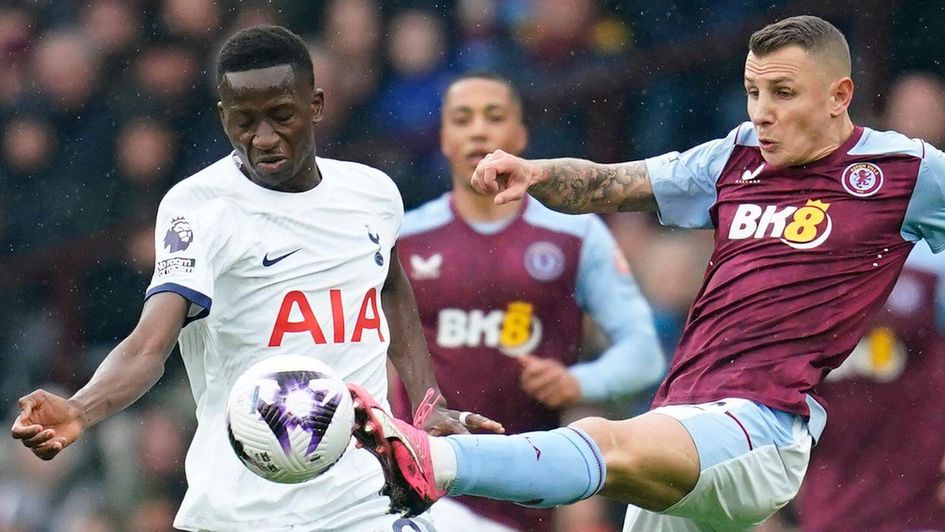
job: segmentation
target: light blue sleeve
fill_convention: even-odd
[[[577,292],[578,302],[603,330],[612,344],[597,359],[576,364],[570,368],[581,387],[583,400],[598,401],[633,395],[657,383],[664,375],[666,363],[654,326],[650,309],[631,274],[618,268],[618,262],[625,262],[614,239],[600,218],[591,215],[583,243],[578,267]]]
[[[687,228],[712,228],[712,223],[709,214],[709,209],[717,199],[716,184],[724,167],[732,153],[740,136],[744,137],[753,135],[753,129],[749,123],[744,123],[724,138],[707,142],[682,153],[673,152],[644,160],[658,208],[660,222],[665,225]]]
[[[933,252],[938,253],[945,249],[945,154],[929,144],[925,144],[926,153],[922,160],[916,182],[906,213],[901,232],[903,238],[911,241],[926,240]]]

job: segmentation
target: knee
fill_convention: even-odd
[[[642,460],[636,463],[640,453],[634,453],[631,449],[633,442],[628,440],[620,426],[620,422],[598,417],[588,417],[574,422],[570,426],[584,431],[595,443],[609,471],[618,471],[624,474],[633,475],[637,467],[644,465]]]
[[[626,446],[626,442],[620,443],[618,435],[617,422],[598,417],[588,417],[576,421],[569,426],[573,428],[579,429],[587,434],[597,446],[606,463],[609,464],[620,452],[620,450]]]

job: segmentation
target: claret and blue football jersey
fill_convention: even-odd
[[[703,286],[692,308],[668,376],[655,398],[654,406],[698,403],[726,397],[742,397],[795,414],[808,415],[815,386],[853,350],[892,288],[915,241],[925,238],[936,253],[945,248],[945,155],[925,142],[857,126],[848,140],[827,157],[800,167],[772,168],[764,162],[752,123],[744,123],[723,139],[708,142],[683,153],[672,153],[646,160],[661,220],[666,225],[715,228],[715,249],[706,271]]]

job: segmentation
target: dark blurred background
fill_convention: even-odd
[[[942,147],[945,141],[945,94],[941,80],[945,50],[945,14],[941,0],[804,2],[683,0],[662,2],[602,0],[309,1],[139,0],[0,0],[0,323],[0,409],[11,422],[18,397],[39,386],[71,393],[85,382],[111,347],[134,327],[153,265],[153,217],[162,195],[173,184],[230,151],[215,111],[214,60],[221,42],[236,29],[264,22],[286,25],[310,42],[318,85],[326,92],[326,116],[319,129],[319,155],[368,163],[393,176],[409,209],[446,191],[450,179],[438,146],[439,98],[453,76],[469,70],[493,70],[510,78],[523,94],[531,137],[528,156],[580,156],[610,163],[684,148],[724,135],[746,117],[742,70],[749,33],[783,16],[810,13],[827,18],[847,34],[853,52],[856,89],[852,115],[859,124],[901,130]],[[185,486],[181,465],[194,422],[193,403],[179,357],[173,356],[160,384],[127,412],[110,419],[51,464],[40,462],[9,438],[0,438],[0,531],[167,531]],[[663,231],[650,215],[625,214],[607,218],[655,310],[657,325],[670,354],[707,260],[710,243],[705,233]]]

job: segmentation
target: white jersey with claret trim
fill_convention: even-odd
[[[318,358],[330,366],[346,381],[360,384],[376,398],[387,397],[386,356],[390,337],[380,297],[403,218],[403,204],[395,184],[383,172],[357,163],[316,158],[323,180],[313,189],[295,194],[258,187],[242,174],[237,157],[230,155],[174,186],[160,204],[156,227],[156,265],[146,298],[158,292],[175,292],[192,304],[179,343],[196,404],[197,429],[185,462],[188,489],[174,525],[187,530],[264,530],[344,528],[387,511],[388,499],[377,494],[384,480],[379,466],[371,454],[351,446],[332,470],[309,482],[293,485],[276,484],[256,476],[240,463],[228,441],[224,412],[230,388],[242,372],[260,359],[283,354],[300,354]]]

